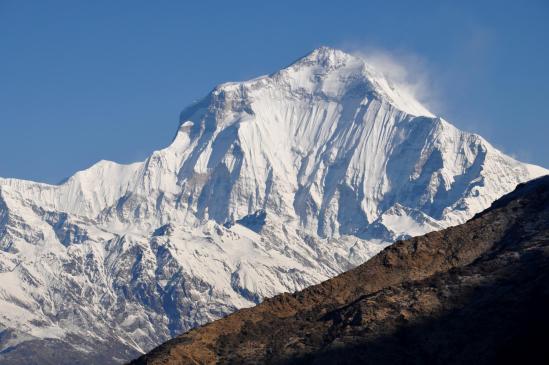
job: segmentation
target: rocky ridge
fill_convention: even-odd
[[[495,202],[490,208],[464,224],[395,243],[361,266],[325,282],[293,294],[283,294],[267,300],[254,308],[246,309],[175,338],[136,360],[131,364],[294,364],[403,364],[458,364],[471,363],[484,364],[530,362],[534,363],[547,358],[549,352],[544,344],[546,327],[549,323],[547,308],[549,298],[549,175],[521,185],[512,193]]]

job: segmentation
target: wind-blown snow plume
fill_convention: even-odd
[[[443,105],[441,93],[429,69],[426,61],[419,56],[410,52],[396,51],[389,51],[384,49],[373,47],[358,47],[354,46],[352,53],[354,56],[362,59],[380,73],[397,88],[408,95],[412,98],[422,103],[429,111],[434,112],[443,109]]]

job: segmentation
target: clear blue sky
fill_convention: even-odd
[[[242,80],[275,71],[318,46],[325,45],[351,50],[366,49],[383,50],[428,75],[432,98],[436,100],[434,111],[461,128],[479,133],[499,148],[524,160],[549,167],[549,114],[547,110],[549,95],[549,2],[545,1],[254,1],[121,1],[83,0],[51,1],[0,0],[0,176],[55,182],[101,159],[128,162],[144,159],[150,152],[168,144],[175,133],[180,110],[221,82]]]

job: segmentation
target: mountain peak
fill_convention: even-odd
[[[357,57],[350,54],[339,49],[329,47],[325,46],[318,47],[296,62],[299,63],[300,61],[313,62],[325,66],[344,65],[346,62],[353,61],[357,62],[361,60]]]
[[[259,85],[255,82],[273,81],[277,84],[284,86],[289,85],[301,95],[308,98],[314,95],[337,99],[341,101],[350,96],[354,98],[361,96],[366,103],[374,99],[388,104],[400,111],[413,116],[422,116],[435,117],[433,113],[417,99],[409,85],[405,85],[395,82],[382,71],[363,57],[339,49],[323,46],[313,50],[287,67],[269,76],[263,77],[240,83],[223,84],[232,87],[246,85]]]
[[[395,81],[373,63],[369,62],[365,57],[330,47],[324,46],[315,49],[289,66],[274,74],[278,76],[282,74],[294,79],[299,86],[308,85],[305,89],[317,92],[320,86],[321,91],[328,89],[337,91],[338,96],[348,95],[349,91],[364,90],[368,95],[368,99],[374,98],[382,102],[386,102],[401,111],[409,115],[434,117],[435,115],[425,106],[420,102],[409,85],[403,84]]]
[[[274,74],[247,81],[220,85],[201,101],[182,112],[180,130],[169,147],[153,152],[145,161],[129,165],[101,162],[55,186],[12,179],[0,179],[0,274],[0,318],[4,318],[0,331],[0,364],[16,364],[21,355],[30,353],[44,356],[37,363],[73,363],[76,355],[81,362],[109,363],[95,356],[99,353],[112,358],[127,359],[189,329],[281,292],[296,292],[361,263],[395,240],[404,236],[419,234],[464,221],[522,182],[548,172],[509,158],[477,137],[434,118],[424,117],[419,103],[371,69],[363,59],[324,46]],[[62,353],[63,359],[46,359]]]
[[[343,102],[362,98],[362,103],[368,104],[375,100],[383,104],[387,107],[391,106],[396,110],[412,116],[420,116],[435,117],[432,113],[418,100],[407,85],[401,85],[392,81],[383,73],[362,57],[334,48],[323,46],[315,49],[286,67],[272,74],[245,81],[223,83],[214,88],[211,94],[201,101],[186,109],[181,113],[180,122],[184,123],[194,112],[210,102],[211,96],[217,101],[218,105],[233,111],[244,110],[251,110],[251,104],[253,100],[262,99],[264,92],[272,96],[273,90],[278,90],[277,97],[277,103],[283,99],[292,100],[300,99],[304,102],[309,102],[312,98]]]

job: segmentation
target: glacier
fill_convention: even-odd
[[[145,161],[124,165],[104,160],[56,185],[12,179],[0,179],[0,362],[18,364],[32,358],[48,363],[117,363],[126,361],[180,333],[282,292],[292,292],[318,283],[364,262],[393,241],[462,223],[522,182],[549,173],[546,169],[517,161],[501,152],[478,135],[462,131],[433,113],[361,58],[323,46],[276,73],[247,81],[222,84],[180,114],[180,125],[169,147],[153,152]]]

